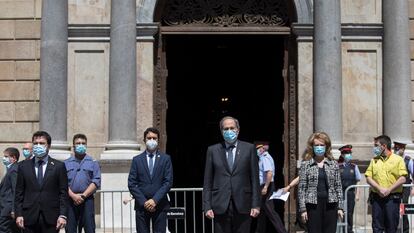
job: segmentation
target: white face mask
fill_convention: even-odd
[[[146,145],[148,150],[152,150],[151,151],[156,149],[158,145],[158,142],[157,141],[153,139],[150,139],[146,141]]]

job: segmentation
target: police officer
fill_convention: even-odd
[[[345,199],[345,191],[349,186],[358,184],[361,179],[361,175],[357,165],[351,162],[352,158],[352,145],[348,144],[339,148],[341,154],[338,162],[341,178],[342,186],[344,194],[343,196]],[[359,200],[359,190],[355,188],[350,188],[347,193],[347,225],[348,233],[353,233],[353,215],[355,203],[355,199]]]
[[[406,177],[406,181],[405,184],[411,184],[412,182],[411,175],[412,177],[413,171],[413,161],[410,156],[405,154],[405,150],[407,143],[399,141],[394,141],[394,147],[393,149],[395,154],[403,157],[406,168],[408,173]],[[402,199],[403,203],[408,203],[409,198],[411,190],[412,189],[408,187],[403,189],[403,195]],[[403,215],[403,233],[408,233],[409,231],[409,224],[408,217],[407,215]]]
[[[81,233],[83,228],[85,233],[95,233],[94,192],[100,187],[101,179],[101,174],[99,165],[97,161],[93,159],[90,155],[86,154],[87,142],[87,137],[83,134],[76,134],[73,138],[73,145],[74,155],[65,161],[68,176],[69,196],[69,204],[67,220],[66,232],[69,233]]]

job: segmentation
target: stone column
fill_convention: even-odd
[[[392,140],[404,141],[412,143],[412,130],[411,126],[412,122],[411,105],[411,72],[410,55],[409,32],[409,21],[408,10],[409,8],[407,0],[397,0],[393,1],[383,0],[382,2],[384,31],[383,40],[383,102],[384,134],[390,136]]]
[[[334,144],[340,144],[342,141],[342,76],[341,53],[341,28],[340,5],[340,0],[314,0],[314,25],[313,48],[313,69],[314,121],[314,130],[327,132]]]
[[[132,155],[136,154],[139,148],[137,141],[136,130],[136,93],[137,89],[136,82],[136,4],[135,0],[111,0],[111,19],[110,42],[110,66],[109,89],[109,140],[104,153],[101,159],[130,159]]]
[[[68,2],[55,0],[42,0],[42,7],[41,32],[41,39],[40,82],[40,129],[48,132],[52,138],[52,147],[50,153],[62,159],[70,155],[70,147],[67,141],[67,74],[68,52]]]

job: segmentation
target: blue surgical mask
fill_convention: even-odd
[[[10,158],[8,157],[3,157],[2,161],[5,166],[8,167],[11,163]]]
[[[326,147],[327,146],[314,146],[313,149],[315,155],[318,156],[323,156],[325,155]]]
[[[373,147],[373,152],[374,156],[378,156],[382,154],[382,151],[380,146],[375,146],[377,147]]]
[[[344,155],[344,159],[347,163],[348,162],[352,160],[352,154],[346,154]]]
[[[26,149],[23,149],[23,154],[25,158],[29,158],[31,155],[31,154],[30,150]]]
[[[158,142],[157,141],[153,139],[150,139],[146,141],[146,146],[148,150],[152,150],[151,151],[156,149],[158,145]]]
[[[79,155],[84,155],[86,152],[86,145],[80,144],[76,145],[75,146],[75,153]]]
[[[238,137],[237,131],[233,130],[229,130],[231,129],[227,130],[223,130],[223,137],[226,142],[230,144],[233,144],[237,139],[237,135]]]
[[[33,155],[36,157],[40,158],[44,157],[47,153],[46,145],[33,145]]]
[[[260,158],[261,154],[261,153],[259,149],[257,149],[257,156],[259,156]]]

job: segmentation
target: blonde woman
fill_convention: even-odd
[[[307,151],[304,160],[301,165],[299,173],[299,209],[303,221],[307,223],[308,233],[335,233],[337,225],[337,217],[343,218],[343,201],[341,180],[338,165],[331,153],[331,141],[328,135],[323,132],[315,132],[309,138],[307,144]]]

